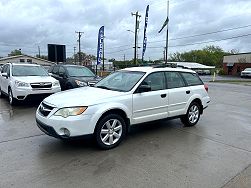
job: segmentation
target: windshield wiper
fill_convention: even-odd
[[[103,89],[112,90],[112,89],[105,86],[95,86],[95,87]]]

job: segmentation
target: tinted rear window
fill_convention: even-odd
[[[198,85],[202,85],[203,83],[200,78],[199,78],[197,74],[193,73],[187,73],[183,72],[181,73],[184,78],[186,81],[188,85],[189,86]]]

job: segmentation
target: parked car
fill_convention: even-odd
[[[241,76],[242,78],[247,77],[251,77],[251,68],[246,68],[245,70],[241,72]]]
[[[55,93],[61,91],[60,85],[58,81],[50,76],[49,76],[47,72],[42,66],[34,64],[6,63],[2,68],[0,76],[0,96],[7,95],[9,99],[9,103],[12,105],[19,101],[24,100],[29,97],[41,95],[47,95]]]
[[[94,135],[98,145],[103,149],[110,149],[117,146],[124,138],[131,125],[163,119],[180,117],[185,126],[193,126],[197,124],[204,109],[207,108],[210,101],[208,94],[208,87],[205,85],[194,71],[190,70],[171,68],[135,67],[121,70],[111,74],[99,82],[93,87],[84,87],[55,94],[44,99],[38,108],[36,114],[36,121],[39,128],[47,134],[56,138],[67,139],[91,134]]]
[[[196,71],[198,75],[210,75],[211,74],[210,70],[194,70]]]
[[[58,64],[53,66],[49,69],[49,73],[51,73],[53,77],[59,81],[61,86],[62,90],[65,90],[79,87],[88,86],[92,86],[96,84],[102,78],[100,78],[94,74],[91,70],[86,67],[82,66],[72,65],[60,64]]]

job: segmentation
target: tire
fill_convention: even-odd
[[[120,115],[114,114],[108,114],[100,120],[97,124],[95,132],[95,138],[98,146],[102,149],[106,150],[111,149],[119,145],[124,138],[126,134],[126,124],[124,120]]]
[[[184,125],[185,126],[190,127],[196,125],[200,118],[200,110],[201,106],[196,102],[192,102],[189,107],[187,111],[186,116],[185,114],[182,118],[181,116],[181,120]]]
[[[1,86],[0,88],[0,98],[1,98],[5,97],[2,95],[4,95],[1,89]]]
[[[13,96],[12,90],[10,88],[8,91],[8,97],[9,103],[10,105],[14,105],[18,102],[17,101]]]

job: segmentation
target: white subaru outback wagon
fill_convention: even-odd
[[[201,80],[195,72],[191,70],[172,68],[135,67],[133,68],[127,68],[116,72],[108,76],[99,82],[93,87],[85,87],[62,92],[54,94],[44,99],[38,108],[36,114],[36,121],[39,128],[48,135],[58,138],[65,139],[93,134],[99,147],[103,149],[110,149],[115,147],[122,141],[131,125],[169,118],[180,118],[185,126],[193,126],[198,122],[203,111],[208,105],[210,101],[208,94],[208,88]]]

